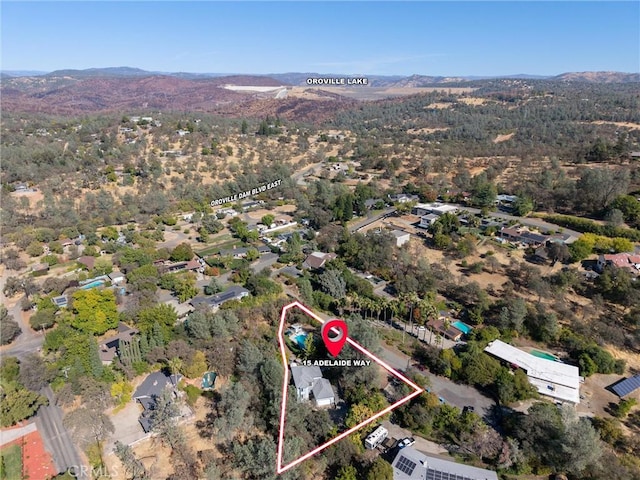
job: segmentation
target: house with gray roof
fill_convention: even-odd
[[[315,384],[312,389],[313,396],[317,407],[322,407],[335,405],[335,396],[334,391],[331,384],[328,380],[324,378],[320,378]]]
[[[435,457],[427,456],[411,447],[406,447],[399,450],[392,463],[393,475],[393,480],[499,480],[495,471],[474,467]]]
[[[296,391],[298,402],[307,402],[311,400],[310,396],[312,392],[314,400],[317,407],[325,407],[335,405],[335,394],[330,382],[324,378],[318,366],[303,366],[291,365],[291,372]]]
[[[198,296],[191,299],[189,303],[195,308],[199,306],[203,305],[209,308],[218,308],[227,301],[236,300],[240,300],[250,294],[249,290],[237,285],[233,285],[223,292],[209,296]]]
[[[139,423],[147,434],[151,429],[151,415],[157,399],[162,394],[165,389],[172,389],[175,397],[175,390],[182,377],[181,375],[168,375],[162,371],[150,373],[147,377],[140,385],[133,394],[133,398],[139,402],[143,407],[143,412],[139,418]]]

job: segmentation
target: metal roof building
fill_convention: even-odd
[[[535,386],[539,393],[563,401],[568,401],[576,404],[580,403],[579,387],[581,380],[578,367],[537,357],[499,340],[494,340],[485,348],[485,352],[489,353],[525,371],[531,384]]]
[[[497,474],[493,471],[470,466],[434,457],[427,456],[416,450],[410,447],[401,448],[392,463],[394,480],[498,480]]]

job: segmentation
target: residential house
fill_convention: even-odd
[[[378,209],[384,208],[385,203],[384,200],[380,199],[373,199],[371,198],[364,201],[364,205],[367,210]]]
[[[227,249],[222,249],[218,253],[220,257],[224,257],[229,256],[236,259],[245,258],[249,249],[245,247],[237,247],[239,248]]]
[[[107,275],[113,285],[118,285],[125,282],[126,278],[124,274],[120,272],[113,272]]]
[[[391,202],[396,203],[401,203],[418,202],[419,200],[419,196],[410,194],[401,193],[399,194],[389,194],[388,197]]]
[[[488,344],[484,351],[504,361],[510,365],[523,369],[526,373],[529,381],[541,395],[545,395],[560,401],[566,401],[576,404],[580,402],[579,388],[582,380],[580,376],[578,367],[560,362],[538,357],[519,349],[499,340],[494,340]]]
[[[416,204],[412,211],[412,213],[421,217],[425,215],[432,214],[439,216],[445,213],[450,213],[454,214],[458,211],[458,207],[454,205],[451,205],[438,202],[428,203],[429,204],[420,203]]]
[[[513,195],[509,195],[501,194],[496,196],[495,204],[505,206],[511,207],[518,199],[518,197]]]
[[[95,260],[96,258],[92,256],[80,256],[76,261],[84,266],[88,270],[93,270],[95,264]]]
[[[605,266],[613,266],[626,269],[634,275],[640,274],[640,254],[624,253],[618,253],[616,254],[601,254],[598,259],[596,268],[599,272],[603,271]]]
[[[393,475],[393,480],[498,480],[497,472],[454,462],[436,457],[427,456],[411,447],[404,447],[398,451],[392,463]]]
[[[435,222],[439,217],[438,215],[431,213],[429,213],[429,214],[421,216],[419,226],[421,228],[428,228],[435,223]]]
[[[309,402],[312,393],[317,407],[323,407],[335,405],[335,395],[332,387],[329,381],[323,377],[319,367],[315,366],[303,366],[291,365],[291,372],[294,384],[296,388],[296,393],[298,402]]]
[[[310,399],[310,395],[316,382],[322,378],[323,378],[320,368],[317,366],[303,366],[291,365],[291,372],[294,384],[296,388],[296,393],[298,402],[309,401]]]
[[[251,293],[246,289],[237,285],[233,285],[224,292],[209,296],[198,296],[191,299],[189,303],[195,308],[201,305],[211,308],[218,308],[223,304],[229,301],[236,300],[240,300]]]
[[[197,260],[193,259],[187,262],[184,261],[180,262],[154,262],[156,265],[160,274],[171,273],[183,271],[196,271],[202,268],[202,265]]]
[[[150,373],[133,394],[133,398],[139,402],[143,407],[143,412],[139,418],[139,422],[146,433],[151,432],[151,414],[154,408],[157,398],[161,396],[165,389],[172,389],[174,393],[174,397],[177,398],[176,388],[182,377],[181,375],[168,375],[161,371]]]
[[[331,384],[328,380],[324,378],[320,378],[314,385],[312,389],[313,396],[317,407],[330,407],[335,405],[335,395]]]
[[[328,262],[338,257],[335,253],[325,253],[316,251],[311,253],[305,260],[302,265],[304,269],[319,269],[324,268],[324,265]]]
[[[139,332],[140,331],[127,325],[121,322],[120,321],[117,328],[118,333],[102,341],[99,345],[98,355],[103,365],[110,365],[115,357],[120,354],[121,343],[127,343],[132,341]]]
[[[548,243],[562,243],[568,245],[573,243],[580,237],[577,235],[565,233],[556,233],[558,234],[553,234],[548,237]]]
[[[549,238],[548,236],[529,231],[529,230],[505,227],[503,227],[500,232],[500,236],[508,241],[524,243],[531,246],[536,247],[545,244]]]
[[[43,275],[47,273],[48,272],[50,267],[48,263],[40,263],[32,265],[31,270],[35,276]]]
[[[66,308],[68,305],[68,297],[65,295],[61,295],[52,298],[52,302],[59,308]]]
[[[548,236],[542,235],[534,232],[526,231],[522,231],[520,237],[520,241],[528,245],[533,246],[537,246],[544,245],[548,239]]]
[[[242,207],[243,211],[246,211],[252,208],[255,208],[260,206],[264,204],[264,201],[259,200],[261,201],[248,201],[242,202]]]
[[[432,319],[428,321],[427,326],[429,329],[451,340],[456,342],[460,340],[464,333],[452,324],[453,319],[449,317],[441,317],[437,319]]]
[[[70,239],[65,239],[61,241],[61,245],[64,251],[68,250],[68,249],[74,245],[74,240]]]
[[[401,247],[403,245],[409,242],[410,238],[410,234],[407,232],[395,229],[391,231],[391,235],[395,238],[396,244],[397,247]]]

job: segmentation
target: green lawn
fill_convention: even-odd
[[[240,247],[244,246],[241,240],[233,238],[227,241],[216,243],[196,252],[199,257],[202,258],[216,254],[221,250],[227,249],[231,249],[235,247]]]
[[[20,445],[15,445],[15,444],[0,450],[0,480],[13,480],[22,478],[22,451]]]

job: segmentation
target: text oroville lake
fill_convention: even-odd
[[[304,366],[333,367],[357,367],[368,366],[371,364],[371,360],[357,359],[343,359],[341,360],[306,360],[300,363]]]
[[[244,192],[237,193],[233,195],[221,198],[211,201],[210,205],[213,207],[221,205],[227,203],[231,203],[266,191],[278,187],[282,183],[282,179],[279,179],[272,182],[266,183],[257,187],[251,189]]]
[[[337,78],[307,78],[306,82],[308,86],[309,85],[368,85],[369,83],[368,78],[360,77],[355,78],[349,77],[339,77]]]

